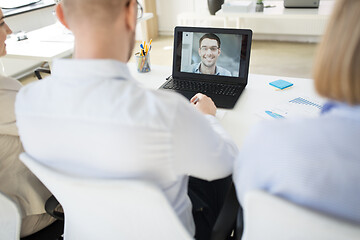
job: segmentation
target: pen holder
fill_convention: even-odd
[[[136,59],[137,67],[138,72],[143,73],[145,73],[151,71],[150,64],[150,55],[148,54],[144,56],[139,55],[141,54],[137,54],[135,55]]]

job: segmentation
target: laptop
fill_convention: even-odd
[[[229,109],[233,108],[248,82],[248,76],[251,44],[252,40],[252,31],[245,29],[202,28],[194,27],[176,27],[174,35],[174,44],[173,65],[172,74],[160,88],[175,91],[190,99],[197,93],[202,93],[212,98],[217,107]]]
[[[320,0],[284,0],[284,7],[287,8],[318,8]]]

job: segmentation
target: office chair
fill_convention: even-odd
[[[3,240],[55,240],[62,239],[61,236],[63,233],[63,227],[64,223],[60,220],[55,221],[55,222],[41,230],[29,236],[20,239],[21,224],[22,220],[21,219],[21,214],[19,208],[15,202],[14,202],[7,196],[4,193],[0,192],[0,239]]]
[[[41,73],[51,74],[51,72],[49,68],[41,67],[39,67],[35,69],[34,72],[35,76],[39,79],[37,80],[41,80],[42,78]]]
[[[244,239],[249,240],[260,240],[267,239],[286,240],[290,239],[295,240],[337,240],[342,239],[351,240],[360,239],[360,225],[356,225],[352,223],[302,207],[281,198],[262,191],[249,192],[245,197],[244,210]]]
[[[20,238],[21,220],[21,216],[20,211],[16,203],[11,200],[11,199],[1,192],[0,193],[0,239],[5,240],[17,240]]]
[[[242,236],[243,230],[243,223],[242,208],[239,203],[236,194],[234,183],[233,182],[227,194],[225,199],[224,204],[215,223],[211,236],[211,240],[240,240]]]
[[[104,239],[149,239],[166,240],[170,239],[179,240],[192,239],[183,226],[160,189],[149,183],[137,180],[115,179],[99,179],[78,177],[63,173],[42,165],[25,153],[21,153],[20,158],[23,162],[44,184],[56,197],[62,205],[65,215],[65,225],[64,240],[81,239],[93,240]]]
[[[28,236],[19,239],[22,240],[61,240],[63,239],[62,235],[64,231],[64,221],[58,220],[55,221],[55,222],[41,230]]]

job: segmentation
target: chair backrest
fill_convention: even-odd
[[[177,240],[192,239],[188,232],[183,226],[161,190],[152,184],[142,181],[137,180],[84,178],[68,175],[47,167],[33,159],[24,152],[19,157],[29,169],[43,182],[59,201],[64,210],[65,216],[64,240],[81,239],[93,240],[102,239],[167,239],[173,239]]]
[[[21,215],[18,207],[15,202],[14,203],[11,199],[1,192],[0,193],[0,239],[3,240],[17,240],[20,238],[21,220]]]
[[[297,205],[278,197],[262,191],[254,191],[249,193],[245,196],[244,207],[244,235],[243,239],[250,240],[261,240],[265,239],[290,240],[335,240],[342,239],[351,240],[360,239],[360,226],[355,224],[332,217]]]
[[[211,240],[222,240],[227,239],[231,236],[233,236],[232,239],[236,240],[241,239],[243,230],[242,213],[242,209],[237,199],[235,187],[234,183],[232,183],[230,188],[227,193],[224,203],[221,209],[211,233]],[[239,214],[241,215],[241,219],[237,219]]]

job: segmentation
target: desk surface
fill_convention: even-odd
[[[60,23],[56,21],[56,23],[33,31],[26,33],[28,39],[20,41],[16,41],[16,36],[7,40],[6,39],[7,49],[7,58],[16,58],[36,60],[48,62],[52,62],[54,59],[61,58],[68,56],[72,54],[74,49],[74,37],[71,32],[67,29]],[[138,20],[138,24],[153,17],[153,13],[144,13],[143,17]]]
[[[69,31],[59,23],[55,23],[55,24],[33,31],[26,33],[28,40],[16,41],[16,39],[9,39],[6,41],[7,47],[7,58],[17,58],[37,60],[51,62],[53,59],[60,58],[71,55],[73,51],[74,45],[74,38],[70,31]]]
[[[230,110],[225,110],[226,114],[220,121],[222,125],[230,134],[234,139],[238,146],[241,146],[244,138],[252,126],[264,119],[255,113],[267,107],[272,107],[298,97],[309,97],[323,102],[325,99],[320,98],[314,89],[312,79],[293,78],[276,76],[250,74],[249,77],[247,86],[240,97],[234,109]],[[166,78],[171,74],[172,70],[170,66],[152,66],[151,72],[147,73],[139,73],[137,72],[135,63],[129,63],[128,65],[132,76],[142,84],[145,88],[158,89],[164,82]],[[281,79],[293,82],[294,86],[288,89],[279,92],[269,85],[269,82],[273,81]],[[268,121],[276,121],[275,119]]]

